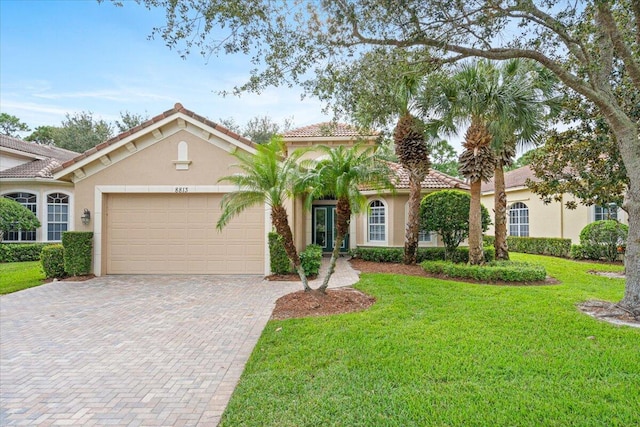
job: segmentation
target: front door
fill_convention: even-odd
[[[323,252],[332,252],[335,244],[336,230],[336,207],[329,205],[319,205],[312,208],[313,243],[317,244],[323,248]],[[349,245],[349,235],[347,234],[340,248],[340,252],[347,252]]]

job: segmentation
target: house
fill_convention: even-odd
[[[236,159],[230,154],[236,150],[255,153],[255,145],[249,140],[185,108],[179,103],[171,109],[83,153],[65,161],[53,171],[53,181],[62,183],[74,198],[69,229],[94,232],[93,272],[97,275],[119,274],[269,274],[267,234],[271,229],[270,210],[267,206],[254,207],[235,218],[220,232],[216,228],[222,196],[235,190],[233,186],[218,182],[221,177],[235,173]],[[398,164],[391,164],[398,189],[393,194],[368,191],[368,210],[352,219],[349,238],[345,241],[344,250],[360,245],[373,246],[402,246],[407,215],[408,175]],[[310,211],[304,210],[302,200],[292,200],[287,208],[297,247],[302,248],[311,243],[319,243],[327,252],[332,249],[335,200],[317,200]],[[332,146],[354,144],[358,141],[374,145],[378,135],[362,135],[349,125],[324,123],[293,130],[283,136],[289,152],[320,144]],[[424,193],[446,188],[469,189],[463,181],[434,171],[423,182]],[[421,245],[440,245],[436,235],[422,234]],[[309,151],[307,158],[320,155]]]
[[[63,163],[79,155],[79,153],[58,148],[25,141],[0,134],[0,196],[12,199],[24,205],[34,213],[43,226],[35,230],[17,230],[9,232],[4,237],[4,242],[59,242],[63,231],[73,230],[74,218],[74,187],[72,183],[54,179],[52,171]]]
[[[586,225],[597,220],[608,219],[616,219],[628,225],[628,215],[616,205],[606,206],[587,206],[580,204],[579,200],[572,195],[564,194],[561,202],[553,201],[546,204],[526,186],[526,179],[536,180],[534,174],[529,166],[525,166],[505,173],[505,183],[507,198],[507,206],[508,234],[512,236],[570,238],[574,244],[579,244],[579,234]],[[494,184],[492,180],[482,184],[482,202],[492,213],[494,206]],[[576,209],[567,209],[565,205],[569,200],[578,204]],[[493,225],[487,232],[488,236],[494,234]]]

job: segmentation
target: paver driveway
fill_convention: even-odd
[[[217,424],[247,360],[270,314],[277,297],[301,288],[298,283],[266,282],[259,277],[183,276],[109,276],[82,282],[58,282],[0,297],[0,425],[194,425],[213,426]]]

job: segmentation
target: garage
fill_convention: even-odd
[[[220,214],[220,202],[223,194],[169,194],[165,193],[151,194],[124,193],[120,194],[108,194],[105,199],[106,217],[105,242],[106,274],[262,274],[264,270],[264,208],[260,207],[248,210],[230,222],[221,233],[215,227]]]

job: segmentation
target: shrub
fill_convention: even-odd
[[[435,231],[441,236],[442,240],[445,245],[447,258],[451,258],[455,257],[455,249],[459,246],[462,241],[468,237],[469,227],[469,211],[471,198],[469,193],[463,192],[459,190],[441,190],[427,195],[422,199],[420,207],[420,221],[421,229],[428,232]],[[485,207],[481,206],[482,228],[485,232],[491,223],[489,213]]]
[[[481,266],[475,265],[459,264],[443,261],[426,261],[420,264],[424,270],[430,273],[439,274],[443,274],[449,277],[471,279],[482,281],[531,282],[546,280],[546,271],[544,266],[535,264],[507,261],[494,261]]]
[[[597,260],[602,259],[610,261],[615,261],[618,256],[618,247],[626,245],[626,241],[628,233],[628,226],[615,220],[602,220],[591,223],[584,227],[580,234],[580,245],[579,254],[584,258]],[[575,249],[576,255],[578,255],[578,249]]]
[[[36,261],[40,260],[41,253],[44,247],[52,244],[46,243],[2,243],[0,246],[0,262],[17,262]]]
[[[92,246],[93,232],[62,232],[62,244],[64,248],[64,269],[66,273],[73,276],[89,274],[91,270],[92,252]]]
[[[14,230],[32,230],[38,228],[41,224],[33,212],[14,200],[0,196],[0,242],[1,242],[5,233]]]
[[[268,239],[270,258],[270,269],[273,274],[286,274],[292,272],[292,267],[285,250],[282,240],[282,236],[275,232],[270,232],[268,235]]]
[[[54,244],[52,245],[48,245],[42,249],[40,258],[44,273],[47,278],[58,278],[65,277],[64,260],[64,247],[60,244]]]
[[[571,239],[551,238],[519,237],[512,236],[507,237],[507,243],[510,251],[516,252],[564,257],[566,258],[570,255],[571,243]]]
[[[350,251],[352,256],[367,261],[380,262],[399,263],[403,263],[403,248],[393,247],[358,247]],[[418,263],[427,260],[445,260],[446,247],[431,247],[429,248],[419,248],[417,252],[417,259]],[[468,262],[469,255],[469,251],[467,247],[457,247],[451,257],[451,261],[456,262]],[[486,261],[492,261],[495,257],[494,251],[493,247],[484,247],[485,257]]]
[[[304,271],[307,276],[317,276],[322,262],[322,247],[316,244],[312,244],[307,246],[305,250],[300,253],[300,258],[302,267]]]

